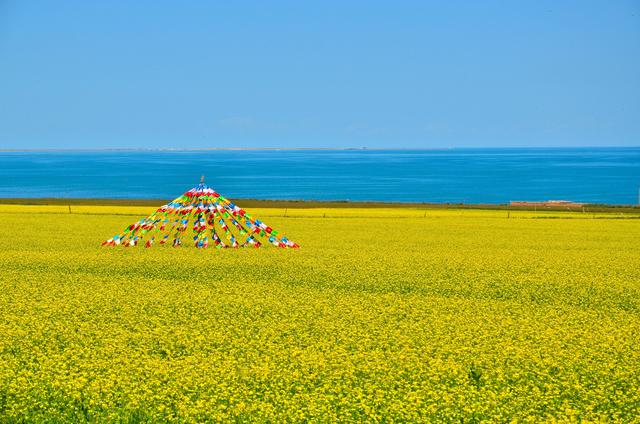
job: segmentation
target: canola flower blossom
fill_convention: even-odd
[[[558,213],[553,220],[532,213],[507,215],[496,211],[440,211],[351,209],[280,211],[259,210],[276,228],[286,228],[305,249],[221,249],[206,253],[193,249],[105,249],[95,243],[143,212],[140,208],[84,206],[69,214],[65,207],[0,206],[0,284],[0,422],[34,422],[389,421],[411,422],[580,421],[633,422],[640,414],[640,220],[606,215],[592,217]]]

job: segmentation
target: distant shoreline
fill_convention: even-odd
[[[245,208],[289,208],[294,209],[317,208],[385,208],[430,209],[470,209],[503,210],[556,211],[581,212],[625,212],[640,213],[640,206],[633,205],[586,204],[582,206],[547,206],[543,207],[524,205],[492,204],[438,203],[416,202],[387,202],[365,201],[329,201],[307,200],[275,200],[253,199],[229,199]],[[173,199],[124,199],[102,198],[0,198],[0,204],[27,205],[87,205],[122,206],[139,206],[158,207],[171,201]]]

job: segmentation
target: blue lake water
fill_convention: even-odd
[[[0,152],[0,197],[146,198],[171,199],[199,182],[200,175],[204,174],[208,184],[221,193],[231,198],[346,200],[366,200],[412,202],[504,203],[514,200],[541,200],[558,199],[596,203],[637,204],[640,184],[640,148],[628,148],[393,150],[357,150],[335,151],[308,150],[244,151],[111,151],[89,152]]]

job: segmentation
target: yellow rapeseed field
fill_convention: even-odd
[[[303,246],[295,251],[273,248],[228,250],[181,248],[102,248],[99,244],[153,209],[145,208],[74,206],[70,215],[66,206],[6,206],[0,207],[0,421],[72,422],[217,421],[527,421],[556,420],[633,421],[640,415],[640,219],[605,214],[510,212],[457,210],[343,209],[250,210]]]

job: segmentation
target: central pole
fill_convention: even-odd
[[[201,175],[200,183],[203,184],[204,184],[205,177],[203,176],[205,175]]]

